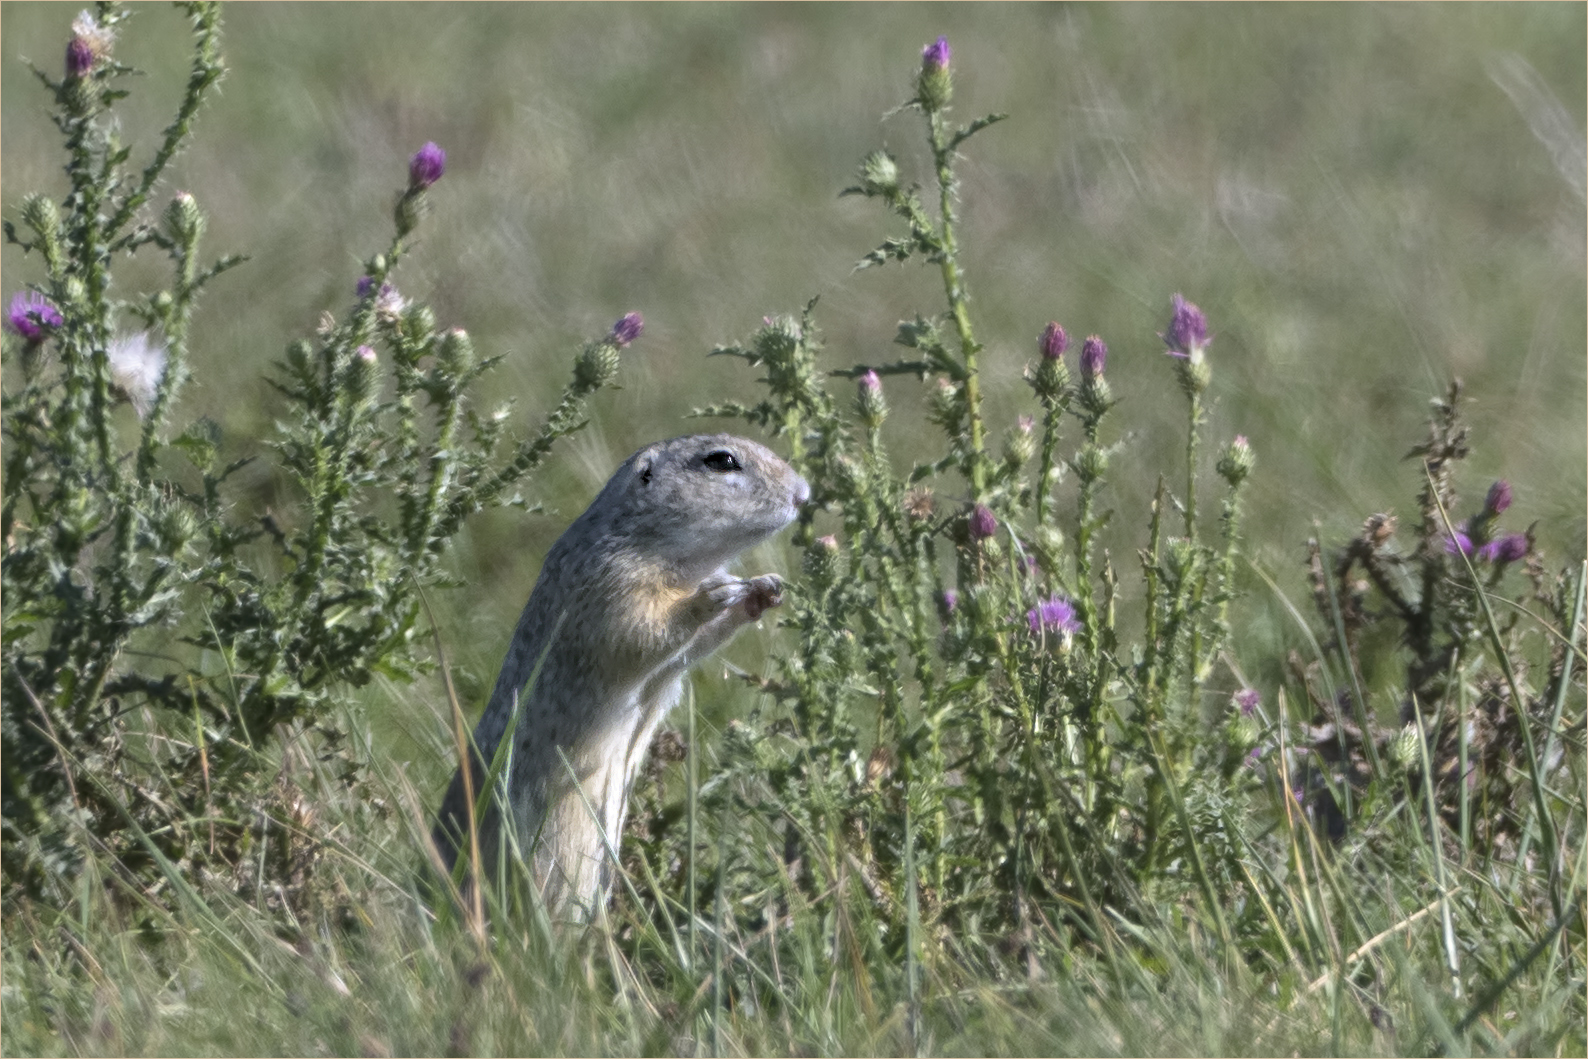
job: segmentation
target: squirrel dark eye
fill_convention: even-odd
[[[718,473],[725,473],[742,469],[741,465],[734,454],[725,450],[717,450],[705,456],[703,462],[706,467]]]

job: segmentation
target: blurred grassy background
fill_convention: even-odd
[[[941,306],[936,273],[914,266],[849,274],[885,230],[875,204],[836,196],[867,149],[887,143],[909,177],[924,177],[916,114],[878,119],[909,94],[921,45],[943,32],[953,41],[958,119],[1004,110],[1012,119],[972,141],[964,166],[962,243],[986,358],[991,423],[1003,428],[1031,403],[1019,375],[1046,320],[1105,337],[1130,449],[1113,463],[1115,556],[1131,554],[1158,468],[1180,481],[1183,408],[1157,336],[1176,290],[1202,305],[1215,333],[1209,467],[1230,434],[1247,433],[1259,455],[1247,524],[1253,558],[1299,598],[1303,542],[1316,518],[1336,541],[1372,512],[1392,508],[1414,522],[1418,469],[1400,458],[1420,438],[1427,401],[1453,372],[1467,380],[1475,450],[1462,484],[1474,499],[1499,475],[1516,485],[1515,528],[1535,520],[1552,564],[1583,556],[1585,495],[1584,10],[1583,5],[689,5],[241,4],[226,10],[228,77],[165,190],[189,189],[210,213],[210,251],[253,255],[212,287],[195,321],[196,377],[178,417],[207,413],[244,449],[258,448],[279,405],[260,377],[289,340],[310,334],[321,310],[345,308],[362,259],[385,245],[408,154],[429,139],[448,150],[448,169],[417,247],[396,278],[405,294],[431,301],[442,324],[468,327],[482,352],[510,354],[490,383],[533,423],[568,377],[570,351],[630,309],[645,313],[646,335],[625,357],[621,391],[599,395],[590,427],[538,483],[551,514],[480,519],[462,542],[459,571],[473,586],[446,605],[468,689],[488,685],[545,549],[623,457],[650,439],[691,431],[690,407],[756,393],[752,372],[703,354],[816,294],[834,365],[891,359],[895,321]],[[56,73],[75,6],[7,2],[0,10],[4,207],[9,218],[27,191],[62,191],[58,142],[25,59]],[[146,153],[181,92],[185,39],[177,13],[141,7],[115,52],[147,73],[123,112],[123,136]],[[1260,595],[1249,604],[1245,639],[1278,678],[1281,611]],[[924,437],[915,382],[891,382],[895,454],[906,460]],[[38,272],[10,246],[0,259],[7,295]],[[124,271],[125,294],[160,278]]]

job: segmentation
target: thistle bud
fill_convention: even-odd
[[[1043,358],[1049,360],[1056,360],[1062,358],[1069,346],[1069,338],[1064,328],[1056,322],[1049,322],[1039,340],[1039,349]]]
[[[576,384],[582,389],[593,391],[610,382],[616,375],[620,361],[619,347],[611,340],[589,344],[584,350],[576,362],[574,375]]]
[[[928,414],[930,421],[956,432],[962,413],[962,405],[959,390],[956,385],[944,378],[938,378],[935,388],[929,396]]]
[[[1060,554],[1064,541],[1064,536],[1061,530],[1055,526],[1044,523],[1038,526],[1035,533],[1036,545],[1050,556],[1056,556]]]
[[[1197,554],[1195,545],[1187,538],[1175,537],[1169,539],[1163,570],[1170,591],[1175,591],[1190,578],[1196,566]]]
[[[1015,428],[1006,435],[1004,446],[1004,459],[1011,468],[1019,468],[1032,458],[1036,449],[1036,439],[1034,433],[1034,419],[1027,415],[1019,415]]]
[[[1217,471],[1232,488],[1238,487],[1250,473],[1255,463],[1255,455],[1245,435],[1236,435],[1217,464]]]
[[[976,504],[969,517],[967,526],[970,539],[974,541],[983,541],[993,537],[997,530],[998,524],[996,517],[989,508],[982,504]]]
[[[1205,316],[1199,308],[1176,293],[1172,298],[1173,312],[1168,329],[1159,335],[1167,347],[1166,354],[1177,359],[1176,368],[1182,390],[1190,398],[1195,398],[1206,390],[1210,381],[1211,369],[1206,359],[1205,351],[1211,340],[1207,330]]]
[[[164,222],[167,232],[174,241],[183,246],[190,248],[194,246],[202,234],[205,226],[205,220],[192,195],[186,192],[180,192],[173,197],[164,214]]]
[[[939,615],[942,620],[947,622],[957,609],[959,604],[959,593],[953,589],[944,589],[938,599],[938,605]]]
[[[433,142],[427,142],[411,157],[409,175],[409,190],[414,191],[422,191],[427,189],[438,181],[445,173],[446,152]]]
[[[172,505],[163,512],[156,523],[156,531],[159,535],[162,548],[169,554],[179,554],[194,535],[197,527],[195,518],[189,509],[182,505]]]
[[[841,550],[835,535],[827,535],[816,539],[804,553],[802,565],[806,575],[817,588],[826,588],[835,582],[838,572],[841,556]]]
[[[1512,490],[1510,484],[1505,480],[1501,479],[1494,482],[1488,491],[1485,503],[1485,513],[1492,517],[1501,514],[1511,506],[1512,500]]]
[[[917,100],[922,107],[929,112],[939,111],[949,103],[952,93],[952,84],[950,72],[951,49],[946,36],[941,36],[923,49],[921,70],[918,79]]]
[[[1515,562],[1526,557],[1530,549],[1530,542],[1527,534],[1509,534],[1483,545],[1479,552],[1481,559],[1499,564]]]
[[[460,328],[451,328],[443,335],[437,351],[437,364],[446,373],[454,379],[461,377],[471,368],[474,362],[474,353],[471,340],[467,332]]]
[[[355,402],[362,402],[368,399],[374,391],[378,362],[378,358],[374,349],[367,345],[359,345],[349,361],[347,380],[348,389]]]
[[[58,208],[50,197],[40,194],[27,196],[22,205],[20,214],[24,222],[30,227],[41,242],[48,244],[56,243],[59,239],[60,217]]]
[[[1227,744],[1238,753],[1245,753],[1254,748],[1261,737],[1261,725],[1255,717],[1238,713],[1228,719],[1225,730]]]
[[[1075,456],[1073,465],[1079,480],[1083,483],[1096,482],[1106,472],[1108,457],[1106,450],[1094,444],[1088,443]]]
[[[1090,382],[1099,379],[1104,373],[1108,351],[1106,345],[1098,335],[1091,335],[1084,340],[1080,356],[1080,364],[1083,381]]]
[[[859,177],[861,191],[868,196],[877,196],[890,197],[898,191],[898,172],[896,163],[892,156],[883,150],[876,150],[867,155],[861,165]]]
[[[857,408],[861,418],[869,430],[878,430],[887,414],[887,407],[880,378],[875,370],[869,370],[859,377],[857,385]]]
[[[414,303],[406,308],[401,317],[402,330],[406,337],[415,342],[420,343],[426,342],[434,332],[436,323],[432,310],[424,303]]]

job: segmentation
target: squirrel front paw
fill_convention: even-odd
[[[783,580],[776,574],[765,574],[749,580],[727,577],[711,578],[701,584],[701,589],[716,606],[725,609],[742,605],[747,620],[753,621],[758,620],[764,611],[782,605]]]
[[[743,603],[746,614],[751,621],[757,620],[765,610],[780,606],[783,600],[783,582],[777,574],[764,574],[745,583],[748,591]]]

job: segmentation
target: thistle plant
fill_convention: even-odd
[[[389,244],[349,280],[347,308],[323,316],[315,337],[293,342],[268,380],[283,400],[269,454],[290,501],[262,512],[239,500],[233,474],[265,453],[223,459],[229,445],[211,421],[173,422],[189,372],[189,324],[203,288],[244,259],[202,255],[205,216],[195,194],[178,191],[155,217],[146,209],[170,160],[191,136],[193,120],[222,74],[217,7],[184,4],[193,35],[192,71],[177,114],[144,170],[129,169],[132,150],[118,143],[112,109],[131,70],[114,56],[115,36],[130,12],[106,3],[74,22],[62,79],[38,73],[54,97],[72,191],[60,204],[36,194],[21,204],[22,232],[6,221],[6,237],[42,260],[43,280],[10,301],[5,356],[22,370],[5,397],[4,545],[4,877],[6,894],[70,894],[84,859],[107,854],[127,881],[148,893],[210,879],[255,900],[303,900],[319,845],[303,783],[359,784],[363,760],[352,744],[350,692],[379,675],[410,681],[432,667],[422,620],[424,592],[457,583],[444,564],[449,542],[474,512],[506,504],[527,505],[516,492],[562,438],[582,427],[585,402],[618,372],[619,351],[640,335],[641,319],[632,312],[579,353],[560,401],[537,431],[517,437],[509,406],[479,411],[469,394],[499,358],[479,356],[466,330],[438,325],[431,308],[396,287],[397,270],[447,169],[444,150],[428,142],[411,157]],[[168,286],[138,294],[117,288],[116,266],[149,248],[165,253],[171,268]]]
[[[1103,926],[1072,910],[1194,892],[1219,916],[1213,882],[1233,872],[1232,807],[1261,787],[1257,772],[1238,768],[1251,746],[1210,740],[1236,687],[1205,692],[1228,641],[1227,610],[1238,552],[1240,491],[1254,463],[1250,442],[1238,437],[1218,466],[1225,485],[1223,532],[1207,545],[1194,510],[1203,395],[1213,376],[1202,312],[1176,294],[1166,336],[1189,408],[1185,497],[1160,487],[1139,564],[1146,598],[1145,624],[1133,642],[1119,624],[1119,570],[1099,539],[1109,467],[1119,445],[1107,440],[1116,398],[1105,376],[1109,347],[1093,334],[1076,351],[1060,322],[1041,327],[1027,378],[1034,401],[994,446],[981,395],[982,352],[961,259],[956,164],[965,142],[1004,116],[953,124],[951,48],[943,38],[925,49],[914,95],[898,109],[919,115],[932,161],[928,187],[903,182],[897,160],[882,150],[865,157],[849,194],[877,201],[905,226],[864,257],[857,270],[919,258],[941,279],[942,308],[899,323],[894,340],[914,355],[902,360],[824,369],[814,301],[798,316],[772,317],[744,343],[713,350],[763,370],[768,395],[756,405],[716,405],[698,414],[741,417],[783,439],[814,494],[796,541],[806,554],[785,623],[793,634],[776,678],[755,682],[769,697],[723,753],[730,772],[710,787],[722,810],[777,822],[783,863],[754,871],[749,851],[734,864],[735,900],[754,907],[763,891],[829,908],[856,884],[892,952],[922,931],[945,945],[973,934],[1011,935],[1034,946],[1033,924],[1047,915],[1101,942]],[[941,450],[897,474],[885,427],[911,403],[894,388],[911,376],[925,385],[924,416],[938,428]],[[1061,510],[1054,489],[1067,472],[1080,483],[1076,508]],[[1170,537],[1162,518],[1178,505],[1184,534]],[[856,386],[850,406],[828,391],[834,380]],[[1203,849],[1223,850],[1224,863],[1207,861]]]

